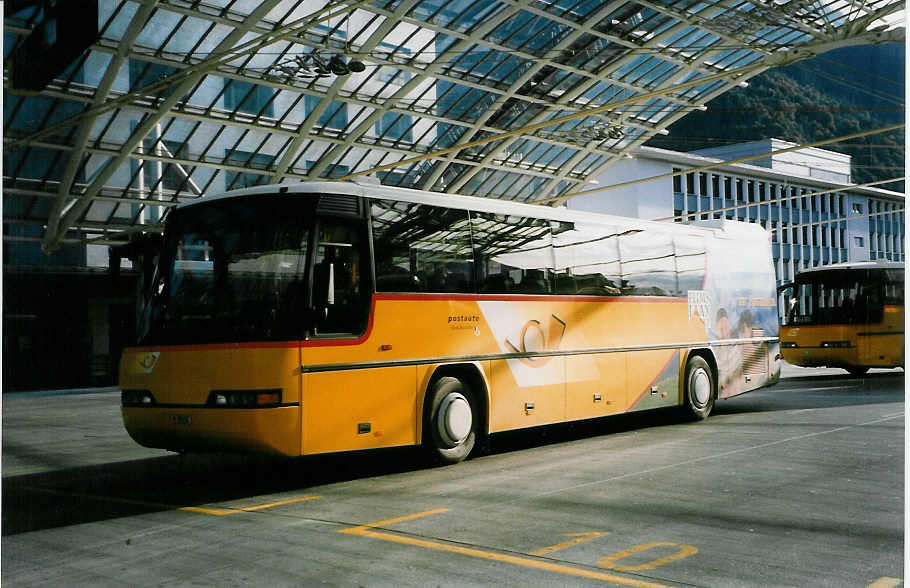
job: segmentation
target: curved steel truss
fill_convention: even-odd
[[[44,13],[35,1],[5,18],[4,223],[41,226],[40,238],[48,250],[70,240],[109,243],[139,231],[157,230],[165,209],[179,202],[231,188],[312,178],[343,178],[371,174],[387,184],[533,202],[547,202],[580,189],[619,158],[694,109],[765,70],[842,46],[903,40],[903,30],[887,24],[903,12],[903,3],[892,0],[689,1],[615,0],[385,0],[323,3],[303,0],[98,0],[100,34],[90,48],[40,92],[23,93],[11,87],[11,53],[41,26]]]

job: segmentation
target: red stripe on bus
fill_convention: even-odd
[[[576,302],[631,302],[674,303],[687,302],[687,298],[679,297],[651,296],[594,296],[563,294],[555,295],[525,294],[428,294],[418,293],[388,294],[374,294],[374,300],[404,300],[413,301],[422,300],[445,301],[509,301],[513,302],[530,301],[538,302],[554,300]]]

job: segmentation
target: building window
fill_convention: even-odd
[[[861,203],[855,202],[852,205],[852,212],[858,214],[862,214],[863,212],[863,207]]]
[[[325,128],[331,128],[341,130],[347,127],[348,121],[347,104],[337,101],[332,101],[320,115],[317,124]],[[305,98],[305,108],[308,116],[320,103],[320,98],[308,95]]]
[[[376,124],[376,133],[380,138],[392,140],[401,140],[409,142],[413,141],[411,116],[388,112],[383,114]]]
[[[236,150],[228,150],[224,161],[225,165],[267,170],[274,160],[274,156],[258,153],[253,153]],[[268,179],[267,175],[248,172],[225,171],[225,182],[227,191],[258,185],[265,184]]]
[[[854,239],[854,243],[856,247],[864,247],[864,240],[862,236],[855,236]]]
[[[681,175],[675,175],[674,175],[672,179],[673,183],[673,191],[678,194],[682,192],[682,179]],[[678,174],[681,170],[678,168],[673,168],[673,173]]]
[[[274,117],[273,103],[274,97],[274,92],[272,88],[239,80],[225,80],[225,87],[224,100],[226,108],[232,110],[260,116]]]
[[[129,61],[129,69],[130,91],[136,91],[144,87],[164,79],[177,71],[177,69],[169,66],[131,59]],[[169,97],[176,88],[176,84],[172,84],[163,90],[148,91],[148,95],[154,96]],[[181,101],[186,101],[188,96],[185,94]]]
[[[189,173],[185,166],[180,163],[161,162],[147,159],[143,164],[144,178],[143,176],[145,190],[152,190],[161,187],[168,190],[185,190],[189,182]],[[189,159],[188,145],[184,143],[166,140],[158,141],[148,138],[143,141],[143,149],[144,153],[167,158],[180,159]]]

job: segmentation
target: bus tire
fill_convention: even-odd
[[[863,375],[867,373],[869,369],[868,367],[856,366],[852,366],[843,368],[852,376],[858,377]]]
[[[695,420],[702,420],[708,417],[713,408],[715,400],[715,385],[713,371],[705,359],[697,355],[693,355],[688,359],[685,370],[684,403],[685,414]]]
[[[442,464],[453,464],[464,460],[473,450],[477,436],[477,411],[472,392],[467,383],[457,377],[445,376],[436,380],[427,396],[424,415],[423,445],[429,456],[434,462]]]

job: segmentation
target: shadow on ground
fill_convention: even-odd
[[[3,478],[2,494],[2,534],[7,535],[169,510],[185,506],[222,504],[259,496],[291,491],[298,492],[327,484],[425,469],[431,465],[417,447],[288,459],[272,457],[213,454],[180,456],[176,455]],[[777,386],[718,403],[715,411],[717,415],[832,407],[859,404],[903,402],[902,372],[867,375],[861,378],[837,377],[789,378]],[[486,450],[495,455],[607,434],[688,423],[679,409],[662,409],[656,411],[501,433],[491,438]]]

